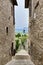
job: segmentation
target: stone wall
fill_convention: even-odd
[[[10,50],[11,48],[11,44],[13,41],[14,31],[13,20],[13,16],[11,15],[11,11],[12,3],[11,5],[10,0],[0,0],[0,65],[4,65],[10,60],[11,60]]]
[[[30,16],[30,40],[31,44],[30,48],[31,54],[30,52],[33,62],[34,60],[35,65],[43,65],[43,0],[39,0],[39,4],[36,8],[35,10],[36,3],[37,5],[38,0],[32,0],[33,2],[33,11],[32,9],[33,13],[32,11],[33,15],[31,18]],[[34,12],[35,14],[35,19],[34,17]]]

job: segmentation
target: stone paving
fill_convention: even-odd
[[[9,62],[5,65],[34,65],[34,64],[31,60],[29,54],[24,50],[19,51],[15,56],[15,59],[13,59]]]

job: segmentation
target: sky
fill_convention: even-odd
[[[17,0],[18,6],[15,6],[15,29],[19,28],[22,29],[25,27],[27,28],[28,26],[28,20],[29,22],[28,18],[29,20],[28,16],[29,17],[28,11],[29,13],[28,9],[29,8],[25,9],[25,0]]]

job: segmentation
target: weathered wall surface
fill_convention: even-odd
[[[10,0],[0,0],[0,65],[5,65],[5,63],[6,63],[10,60],[11,60],[10,52],[11,46],[12,41],[13,42],[14,31],[13,20],[13,16],[11,15],[11,11],[12,3],[11,5]],[[6,32],[6,31],[6,27],[8,27],[8,36]]]
[[[37,8],[36,9],[34,8],[36,5],[38,0],[31,0],[33,1],[33,15],[34,15],[35,12],[36,16],[35,14],[36,17],[35,20],[33,16],[32,18],[30,20],[30,36],[31,48],[30,46],[32,60],[34,61],[36,65],[43,65],[43,0],[39,0],[39,4]]]

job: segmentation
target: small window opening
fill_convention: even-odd
[[[14,49],[13,45],[14,46],[12,41],[11,48],[11,55],[14,56],[16,52],[16,49]]]
[[[8,36],[8,27],[6,27],[6,32]]]

